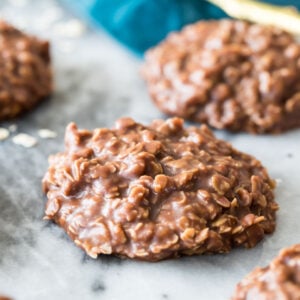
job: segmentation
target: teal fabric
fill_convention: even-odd
[[[150,47],[156,44],[166,36],[169,31],[179,30],[183,26],[201,19],[218,19],[226,16],[224,12],[203,0],[75,0],[61,0],[72,10],[94,26],[103,28],[116,38],[119,41],[137,53],[142,53]]]
[[[160,41],[171,31],[178,30],[187,24],[203,19],[217,19],[227,17],[223,11],[203,0],[75,0],[60,0],[68,7],[87,21],[97,27],[103,28],[119,41],[134,51],[141,54],[147,49]],[[277,4],[293,4],[300,7],[300,0],[289,1],[283,0],[268,1]]]

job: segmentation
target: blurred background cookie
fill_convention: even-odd
[[[32,109],[39,102],[50,94],[52,90],[52,76],[50,62],[49,43],[32,36],[27,35],[0,19],[0,121],[13,118],[18,116],[24,112]]]
[[[185,27],[181,32],[170,34],[165,41],[146,53],[146,61],[142,71],[148,85],[149,92],[155,104],[166,114],[178,116],[194,121],[207,124],[215,128],[236,131],[247,131],[253,133],[277,133],[300,126],[300,47],[293,36],[286,32],[274,27],[268,27],[242,21],[226,20],[217,21],[201,22]]]

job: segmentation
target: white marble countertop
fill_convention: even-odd
[[[41,190],[41,179],[47,168],[47,158],[49,154],[62,150],[64,129],[70,121],[76,121],[80,127],[91,128],[112,125],[115,119],[122,116],[130,116],[147,124],[154,118],[164,117],[151,102],[138,72],[141,61],[101,31],[96,32],[90,29],[85,29],[69,14],[53,0],[0,0],[0,16],[27,30],[52,41],[52,49],[56,87],[53,97],[16,122],[19,132],[24,132],[36,137],[38,129],[47,128],[58,132],[58,138],[51,140],[42,140],[38,138],[38,146],[28,149],[13,144],[11,137],[0,143],[0,293],[8,295],[17,300],[84,299],[95,299],[110,300],[119,299],[130,300],[141,299],[145,300],[160,299],[176,300],[183,299],[229,299],[235,285],[242,277],[256,266],[267,264],[278,252],[281,248],[300,241],[300,169],[300,129],[276,136],[252,136],[245,134],[231,134],[223,132],[216,132],[217,136],[232,142],[234,146],[259,158],[268,169],[271,176],[277,180],[276,198],[281,208],[278,213],[278,226],[276,232],[251,250],[237,249],[225,255],[190,257],[154,263],[139,262],[104,256],[94,260],[88,257],[72,243],[65,233],[58,226],[42,220],[45,200]],[[0,123],[0,127],[7,127],[13,123]]]

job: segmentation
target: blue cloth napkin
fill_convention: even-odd
[[[195,22],[202,19],[217,19],[226,17],[226,14],[216,6],[210,4],[204,0],[75,0],[61,0],[72,10],[94,26],[103,28],[107,31],[119,41],[134,51],[141,54],[150,47],[155,45],[160,41],[171,31],[178,30],[187,24]],[[293,5],[300,8],[300,0],[286,1],[288,0],[270,0],[264,2],[286,5]]]

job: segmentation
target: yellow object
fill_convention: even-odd
[[[258,1],[250,0],[206,0],[209,2],[219,7],[223,10],[230,16],[236,18],[250,21],[266,25],[273,25],[279,27],[296,35],[300,35],[300,15],[296,8],[290,6],[286,6],[282,7],[280,6],[263,3]]]

